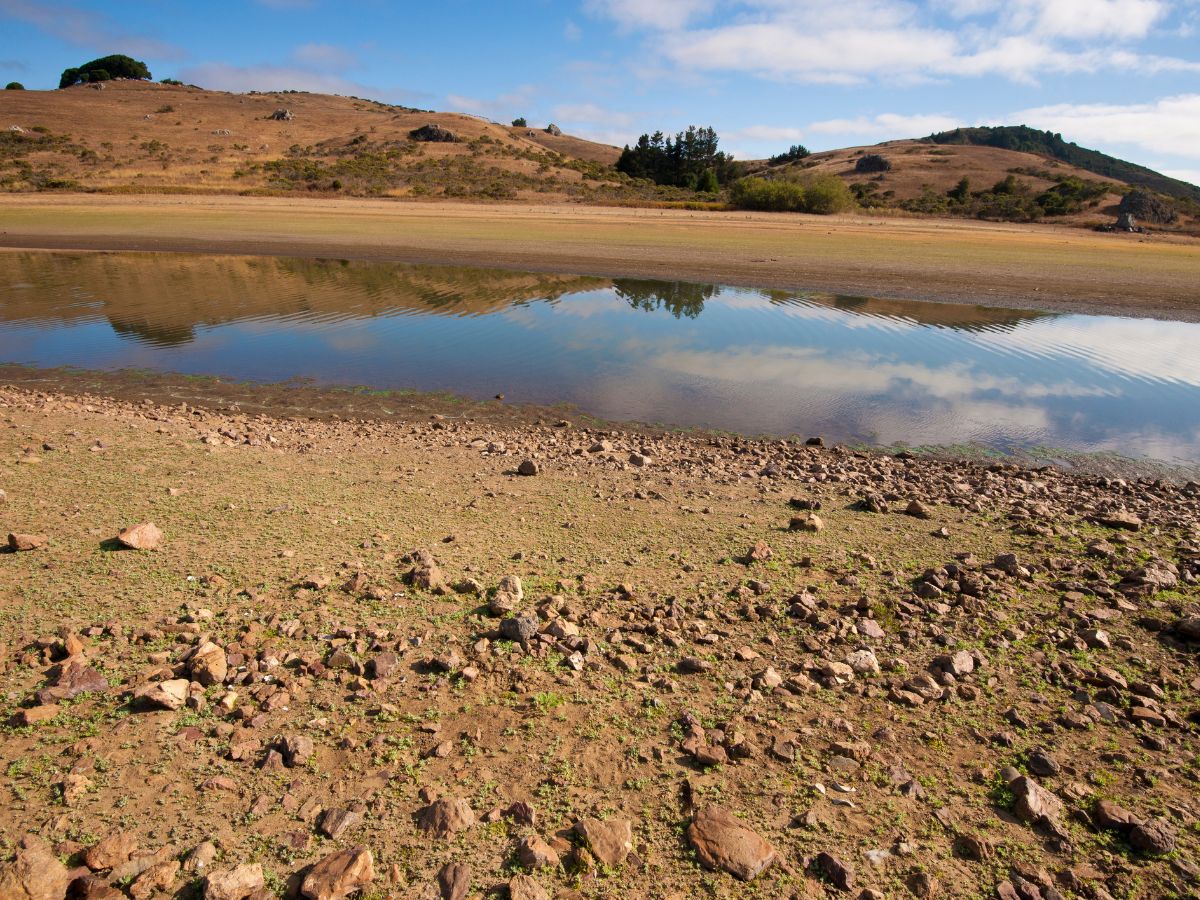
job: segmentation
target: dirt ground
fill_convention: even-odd
[[[1200,314],[1200,241],[1176,237],[1098,234],[1076,229],[951,221],[624,209],[562,205],[533,206],[241,198],[68,196],[0,196],[0,247],[89,250],[162,250],[326,257],[469,264],[582,275],[655,277],[773,288],[822,290],[843,294],[1196,320]]]
[[[1200,485],[1114,479],[724,437],[643,434],[549,417],[503,421],[481,407],[413,407],[400,419],[267,416],[230,402],[171,404],[0,387],[0,520],[18,550],[0,555],[0,667],[4,672],[0,758],[0,895],[118,897],[611,897],[1193,897],[1198,883],[1200,748]],[[150,521],[162,532],[150,549],[121,549],[119,530]]]

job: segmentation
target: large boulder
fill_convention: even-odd
[[[40,839],[30,835],[22,839],[13,860],[0,866],[0,898],[7,900],[63,900],[70,882],[70,877],[66,868]]]
[[[722,869],[744,881],[751,881],[775,862],[777,855],[773,846],[743,822],[721,807],[713,805],[699,811],[687,829],[687,837],[702,864],[709,869]]]
[[[1129,215],[1137,220],[1159,225],[1166,225],[1174,223],[1178,218],[1178,213],[1168,201],[1149,192],[1140,190],[1133,190],[1126,194],[1122,199],[1118,207],[1119,213]]]
[[[410,140],[421,142],[435,142],[450,143],[459,141],[458,136],[448,129],[438,124],[429,123],[409,132]]]
[[[276,121],[293,121],[293,115],[291,111],[285,108],[277,108],[269,117],[270,119]]]
[[[369,849],[359,846],[330,854],[315,864],[305,876],[300,888],[300,896],[309,900],[341,900],[351,894],[362,890],[374,880],[373,858]]]

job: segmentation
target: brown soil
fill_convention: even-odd
[[[825,897],[834,856],[872,896],[990,897],[1026,882],[1069,896],[1185,896],[1197,874],[1200,679],[1193,637],[1200,636],[1200,487],[1077,477],[1058,472],[853,453],[785,442],[638,433],[561,421],[499,421],[481,404],[429,419],[415,403],[400,421],[365,420],[349,405],[341,419],[270,418],[230,404],[225,410],[0,388],[0,481],[6,530],[49,538],[40,549],[0,555],[0,667],[7,668],[0,753],[8,764],[0,797],[0,834],[10,847],[31,830],[72,866],[102,837],[124,831],[145,856],[115,881],[134,897],[202,888],[204,876],[244,863],[261,863],[269,895],[335,849],[370,849],[376,876],[365,896],[436,897],[435,875],[451,860],[470,867],[474,893],[497,891],[518,871],[517,842],[536,833],[557,847],[562,864],[528,873],[556,897]],[[701,867],[682,828],[713,803],[731,812],[775,848],[776,861],[750,884]],[[204,677],[188,654],[211,640],[228,669],[214,684],[187,687],[189,701],[173,712],[131,701],[135,689],[164,680]],[[487,609],[505,575],[518,575],[541,634],[524,646],[499,636],[501,618]],[[571,826],[586,816],[632,824],[632,853],[602,866],[603,844],[583,853]],[[109,686],[46,706],[34,692],[55,682],[67,655],[103,676]],[[476,821],[447,839],[418,830],[419,812],[436,796],[466,800]],[[1021,821],[1020,783],[1004,767],[1015,766],[1064,805],[1044,822]],[[405,580],[414,548],[430,550],[446,583],[478,582],[442,593]],[[157,551],[119,550],[113,539],[121,528],[148,520],[164,533]],[[791,496],[821,505],[822,531],[789,530]],[[1105,800],[1152,824],[1157,846],[1117,825]],[[206,840],[218,854],[208,869],[171,865]],[[312,739],[312,758],[290,767],[274,749]],[[882,671],[849,673],[844,662],[869,648]],[[346,831],[324,838],[330,808],[352,812]],[[534,820],[504,812],[516,800],[530,804]],[[539,475],[516,476],[521,461],[536,461]]]
[[[945,220],[921,220],[589,208],[242,198],[144,198],[24,196],[0,197],[0,247],[99,250],[164,250],[473,264],[578,275],[655,277],[899,299],[919,299],[1052,310],[1158,316],[1193,320],[1200,316],[1195,285],[1200,283],[1200,243],[1192,239],[1098,234],[1048,226],[1003,225]]]

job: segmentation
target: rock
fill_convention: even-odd
[[[804,516],[791,518],[789,524],[789,530],[816,533],[822,531],[825,527],[823,520],[814,513],[810,513]]]
[[[129,896],[135,900],[147,900],[159,892],[167,892],[174,883],[180,869],[180,863],[172,858],[158,863],[148,868],[139,875],[128,888]]]
[[[21,841],[13,860],[0,866],[0,898],[7,900],[64,900],[71,877],[66,868],[40,839],[27,835]]]
[[[1174,223],[1178,218],[1178,214],[1169,201],[1164,200],[1147,191],[1139,190],[1132,190],[1124,195],[1118,207],[1119,213],[1158,225],[1168,225]]]
[[[44,547],[48,544],[49,540],[48,536],[44,534],[26,534],[8,533],[8,545],[11,551],[16,552],[26,552],[36,550]]]
[[[372,855],[369,849],[361,846],[333,853],[317,862],[304,877],[299,890],[300,896],[309,900],[340,900],[368,886],[375,878]]]
[[[863,675],[877,675],[881,673],[881,668],[875,653],[869,649],[863,649],[849,653],[846,661],[856,674]]]
[[[533,878],[524,874],[517,874],[508,882],[508,889],[510,900],[549,900],[549,896],[545,889]]]
[[[439,872],[437,877],[439,889],[442,900],[466,900],[469,894],[473,872],[469,865],[452,862],[445,865]]]
[[[387,678],[400,667],[400,657],[394,652],[388,650],[380,653],[367,663],[367,671],[371,678],[377,680]]]
[[[855,872],[852,866],[829,853],[823,851],[814,860],[813,867],[816,872],[839,890],[846,891],[853,890],[855,883]]]
[[[292,121],[294,117],[291,111],[285,108],[277,108],[269,117],[270,120],[277,121]]]
[[[175,679],[161,682],[153,682],[145,684],[136,689],[133,694],[133,699],[148,707],[174,711],[182,708],[186,701],[189,689],[189,681],[185,679]]]
[[[520,476],[535,476],[539,474],[541,470],[538,464],[534,461],[530,459],[524,459],[519,465],[517,471]]]
[[[337,807],[326,810],[322,815],[318,827],[318,831],[330,839],[335,840],[361,820],[361,815],[355,811]]]
[[[444,592],[447,588],[447,581],[436,559],[431,552],[425,549],[418,549],[413,551],[405,557],[406,561],[413,564],[413,568],[405,575],[404,580],[408,583],[416,587],[438,593]]]
[[[765,542],[759,541],[747,552],[747,558],[752,562],[767,561],[772,557],[773,553],[770,547]]]
[[[286,767],[290,768],[305,765],[311,757],[314,751],[313,741],[305,735],[289,735],[283,737],[280,743],[280,750]]]
[[[54,681],[52,686],[38,691],[36,695],[39,704],[46,704],[61,700],[71,699],[83,693],[100,692],[107,690],[109,686],[109,681],[95,669],[91,667],[79,656],[72,656],[57,666],[55,671],[50,674]]]
[[[1099,827],[1109,830],[1128,832],[1138,825],[1142,824],[1143,820],[1111,800],[1101,799],[1096,804],[1093,813],[1093,819]]]
[[[611,868],[620,867],[632,849],[632,824],[626,819],[611,819],[604,821],[594,818],[586,818],[579,821],[574,827],[575,832],[581,837],[586,847],[600,863]]]
[[[420,142],[451,143],[460,140],[456,134],[440,125],[431,123],[409,131],[409,139]]]
[[[93,871],[102,871],[111,869],[128,861],[138,849],[137,839],[134,834],[126,832],[114,832],[101,840],[83,853],[82,862]]]
[[[1176,846],[1177,834],[1176,829],[1166,820],[1159,818],[1154,818],[1134,826],[1129,833],[1129,842],[1134,849],[1144,854],[1152,856],[1159,856],[1173,852]]]
[[[547,867],[557,867],[560,862],[559,854],[539,836],[534,835],[522,839],[518,846],[517,855],[522,866],[529,869],[535,869]]]
[[[947,672],[957,677],[968,675],[974,672],[976,664],[975,657],[969,652],[964,650],[951,654],[946,654],[936,657],[931,668]]]
[[[553,123],[551,123],[543,130],[548,134],[555,136],[561,136],[562,132],[560,128]]]
[[[500,633],[503,638],[519,643],[525,644],[532,640],[538,633],[540,625],[537,615],[531,612],[527,612],[502,620],[500,624]]]
[[[208,875],[205,881],[204,900],[244,900],[264,888],[264,875],[260,863],[239,865],[235,867],[214,872]]]
[[[1143,525],[1142,520],[1134,514],[1123,511],[1104,513],[1092,517],[1092,521],[1105,527],[1133,531],[1139,531]]]
[[[418,812],[418,827],[438,839],[449,838],[459,831],[472,826],[475,821],[475,816],[466,800],[459,798],[444,798],[435,801]]]
[[[719,806],[711,805],[699,811],[687,829],[687,837],[701,863],[709,869],[721,869],[744,881],[751,881],[775,862],[777,855],[773,847],[747,825]]]
[[[183,868],[185,872],[193,874],[203,874],[211,865],[217,854],[217,846],[210,841],[204,841],[192,849],[185,857],[183,863]]]
[[[211,686],[221,684],[225,681],[228,671],[226,652],[219,646],[211,641],[207,641],[197,648],[192,655],[188,663],[188,669],[191,679],[205,686]]]
[[[1042,777],[1052,777],[1058,775],[1061,770],[1060,764],[1045,750],[1039,749],[1032,752],[1028,759],[1029,770],[1035,775]]]
[[[932,518],[932,511],[929,507],[917,500],[912,500],[905,509],[905,515],[912,517],[925,520]]]
[[[116,539],[123,546],[130,549],[152,551],[157,549],[163,537],[162,532],[151,522],[137,524],[126,528],[119,532]]]
[[[1013,812],[1021,819],[1030,824],[1037,824],[1045,820],[1053,824],[1060,823],[1064,810],[1064,805],[1058,797],[1027,776],[1021,776],[1010,784],[1014,797]]]

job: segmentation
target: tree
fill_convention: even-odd
[[[19,82],[14,81],[9,83],[5,86],[5,90],[25,90],[24,85]]]
[[[947,196],[951,199],[959,203],[966,202],[970,196],[970,182],[968,177],[964,176],[957,184],[954,188],[947,192]]]
[[[699,185],[706,171],[711,170],[718,184],[730,181],[737,174],[736,165],[731,156],[718,150],[719,139],[714,129],[691,126],[673,137],[666,136],[660,131],[653,134],[643,134],[633,147],[626,145],[615,167],[632,177],[649,179],[658,184],[694,188]]]
[[[696,184],[696,190],[703,193],[708,193],[715,194],[721,189],[715,171],[710,168],[703,171]]]
[[[77,84],[108,80],[114,78],[125,78],[143,80],[150,80],[152,77],[147,65],[143,62],[122,54],[114,54],[88,62],[77,68],[67,68],[61,75],[59,88],[66,88]]]
[[[521,128],[527,128],[527,121],[525,117],[518,117],[512,121],[512,127]]]
[[[770,157],[767,163],[771,166],[776,166],[791,162],[799,161],[811,155],[809,150],[802,145],[797,144],[792,146],[786,152]]]

